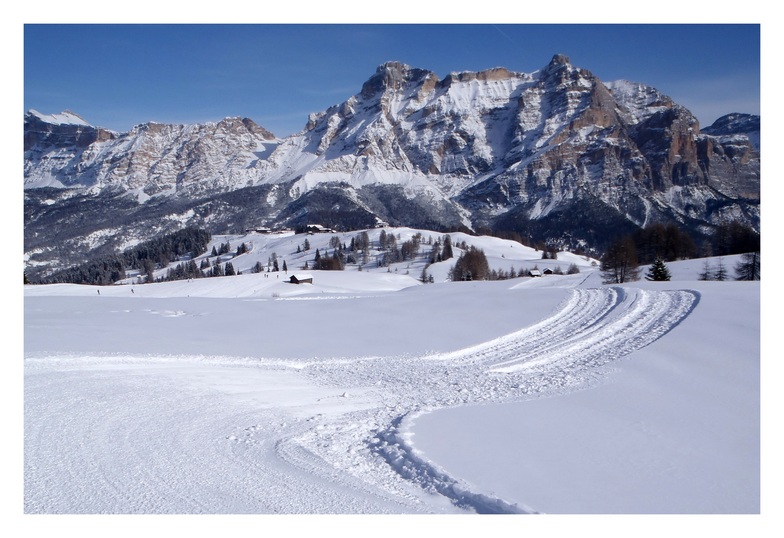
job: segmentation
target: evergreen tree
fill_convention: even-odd
[[[154,281],[154,273],[155,265],[151,259],[147,258],[142,261],[142,271],[145,275],[146,279],[146,282],[150,283]]]
[[[441,254],[441,259],[446,260],[452,258],[453,254],[451,236],[448,235],[444,236],[443,246]]]
[[[231,262],[227,262],[225,267],[225,271],[224,272],[225,276],[235,276],[236,272],[232,263]]]
[[[186,278],[198,278],[202,276],[202,274],[199,268],[196,264],[195,260],[190,260],[187,264],[186,269],[187,273]]]
[[[648,272],[645,278],[649,281],[669,281],[671,277],[670,272],[664,262],[661,258],[657,258],[654,262],[650,267]]]
[[[712,279],[712,271],[709,265],[708,260],[704,260],[703,265],[703,269],[699,276],[699,280],[704,281],[708,281]]]
[[[720,257],[718,260],[716,268],[713,274],[713,279],[719,281],[725,281],[727,278],[727,271],[722,258]]]

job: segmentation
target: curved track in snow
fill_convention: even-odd
[[[480,512],[526,512],[525,508],[470,492],[457,481],[416,456],[399,432],[399,425],[405,416],[426,410],[470,403],[522,399],[540,393],[562,390],[583,384],[598,373],[596,368],[652,343],[680,323],[697,306],[699,295],[691,291],[651,291],[616,287],[597,289],[575,289],[556,313],[535,325],[479,345],[453,352],[422,357],[385,358],[358,360],[349,364],[322,364],[308,368],[308,373],[320,382],[343,387],[376,387],[376,398],[385,405],[365,413],[354,413],[318,431],[310,430],[286,441],[305,446],[335,467],[346,469],[363,469],[362,476],[369,477],[380,467],[366,461],[372,455],[379,456],[405,479],[419,484],[422,488],[449,497],[457,506]],[[349,458],[347,448],[360,443],[370,445],[371,453],[360,452]],[[332,447],[341,443],[347,450],[322,451],[319,447]],[[363,424],[367,427],[346,431],[346,424]]]
[[[135,358],[131,367],[114,369],[108,360],[98,369],[63,367],[48,359],[28,360],[25,393],[25,511],[30,512],[151,512],[370,513],[475,511],[480,512],[524,512],[528,509],[471,491],[433,465],[421,460],[399,431],[405,418],[426,410],[478,402],[509,401],[583,385],[600,373],[599,367],[652,343],[679,324],[697,305],[700,295],[691,291],[659,291],[614,287],[572,290],[557,312],[533,326],[469,348],[427,356],[369,357],[307,363],[281,360],[268,367],[322,388],[329,399],[329,412],[302,417],[274,408],[259,410],[240,401],[227,404],[208,400],[197,389],[181,387],[174,378],[159,375],[160,362]],[[52,408],[47,392],[68,391],[76,378],[80,394],[63,408]],[[42,465],[46,461],[58,461],[57,445],[66,453],[80,453],[81,460]],[[144,410],[153,398],[156,403],[151,413]],[[66,492],[63,488],[63,476],[71,478]],[[100,483],[87,482],[97,475]],[[226,370],[232,366],[210,366]]]

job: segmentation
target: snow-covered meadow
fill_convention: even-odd
[[[305,235],[252,235],[214,239],[251,245],[250,252],[231,260],[242,275],[143,285],[131,283],[104,288],[70,285],[26,286],[24,296],[24,511],[28,514],[446,514],[485,513],[616,514],[760,514],[760,282],[700,282],[703,260],[672,262],[672,281],[604,286],[594,261],[567,253],[546,261],[538,251],[501,239],[451,234],[453,243],[467,242],[483,249],[494,269],[579,266],[580,273],[484,282],[445,282],[452,260],[429,266],[434,284],[420,283],[426,246],[417,260],[377,268],[371,258],[361,270],[312,271],[313,284],[291,284],[285,281],[331,239],[329,234],[307,236],[312,250],[298,253]],[[287,262],[288,273],[250,273],[257,260],[267,265],[272,252]],[[393,229],[403,242],[417,230]],[[730,272],[737,258],[727,257],[722,261]],[[347,243],[355,233],[340,235]]]

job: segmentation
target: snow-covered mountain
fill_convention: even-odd
[[[25,248],[31,270],[46,270],[54,263],[71,263],[78,253],[97,248],[114,248],[186,225],[204,226],[216,234],[260,226],[295,226],[316,222],[347,229],[373,226],[377,221],[440,230],[451,229],[515,231],[536,240],[551,239],[571,248],[580,245],[602,249],[610,230],[632,230],[652,222],[676,221],[693,230],[704,230],[728,218],[759,228],[759,116],[750,116],[741,128],[729,120],[703,132],[692,113],[649,86],[622,81],[605,84],[588,71],[572,65],[565,56],[556,54],[548,65],[530,75],[497,68],[479,72],[453,73],[442,79],[429,71],[394,62],[383,63],[357,93],[340,104],[310,116],[304,131],[281,140],[248,119],[232,118],[200,125],[142,124],[123,134],[95,128],[71,112],[49,117],[31,110],[25,117]]]

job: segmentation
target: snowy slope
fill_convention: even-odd
[[[313,285],[285,284],[269,273],[156,284],[101,287],[61,285],[25,287],[25,511],[29,513],[441,513],[502,512],[601,513],[760,513],[759,283],[699,282],[702,261],[669,263],[674,281],[603,287],[595,270],[586,260],[578,275],[424,285],[398,267],[314,273]],[[545,262],[532,251],[491,238],[472,238],[498,264]],[[298,236],[253,238],[257,258],[272,249],[295,265]],[[313,235],[313,248],[330,237]]]
[[[78,115],[68,110],[58,114],[44,114],[32,109],[28,113],[40,120],[40,121],[54,125],[71,125],[90,126],[89,123]]]
[[[214,246],[217,252],[222,244],[228,244],[230,254],[234,254],[240,245],[245,244],[248,252],[219,263],[225,268],[227,261],[243,276],[251,272],[257,263],[261,263],[265,272],[272,271],[273,260],[277,259],[280,273],[269,275],[277,281],[286,280],[295,272],[310,271],[305,264],[312,268],[316,250],[322,255],[332,255],[334,247],[331,243],[336,240],[347,248],[353,239],[367,231],[370,247],[366,258],[355,252],[356,262],[346,264],[345,272],[383,273],[389,276],[405,276],[416,281],[421,278],[423,270],[434,277],[435,283],[448,281],[450,270],[463,250],[459,245],[474,246],[482,249],[487,258],[490,269],[507,272],[534,269],[567,272],[572,264],[584,270],[597,268],[599,260],[566,252],[559,252],[556,259],[542,259],[543,251],[513,241],[487,236],[474,236],[459,232],[443,233],[404,227],[387,227],[365,230],[312,234],[295,234],[291,232],[264,234],[254,232],[230,235],[215,235],[207,248],[207,252],[195,258],[198,267],[205,258],[213,265],[217,258],[211,255]],[[418,235],[421,243],[413,259],[381,265],[385,251],[379,244],[381,232],[395,236],[396,247]],[[202,284],[199,289],[218,289],[229,296],[259,293],[273,285],[271,281],[254,284],[253,291],[245,284],[213,286]],[[435,243],[443,243],[447,234],[452,241],[454,258],[430,265],[431,252]],[[363,280],[333,272],[320,272],[319,281],[326,277],[329,281],[347,279],[355,286]],[[154,272],[155,278],[165,277],[167,271],[179,262],[175,262]],[[276,287],[267,293],[292,292],[289,287]],[[128,284],[140,281],[138,277],[130,276],[120,283]],[[418,283],[408,280],[398,280],[412,285]],[[282,271],[284,261],[288,270],[286,275]],[[305,250],[306,240],[310,250]],[[183,285],[171,283],[176,288]],[[169,293],[160,290],[154,293]]]
[[[448,475],[463,477],[472,491],[482,491],[513,501],[524,502],[537,511],[551,513],[674,514],[760,513],[760,442],[759,287],[751,283],[690,283],[700,299],[693,312],[665,337],[625,357],[583,388],[557,396],[513,403],[457,407],[412,417],[402,429],[418,457],[434,463]],[[669,285],[642,284],[633,287],[640,290],[680,289],[683,280]],[[726,312],[734,312],[743,322],[727,323]],[[451,449],[453,445],[473,447],[470,452]],[[476,458],[471,455],[492,452],[493,458]]]

